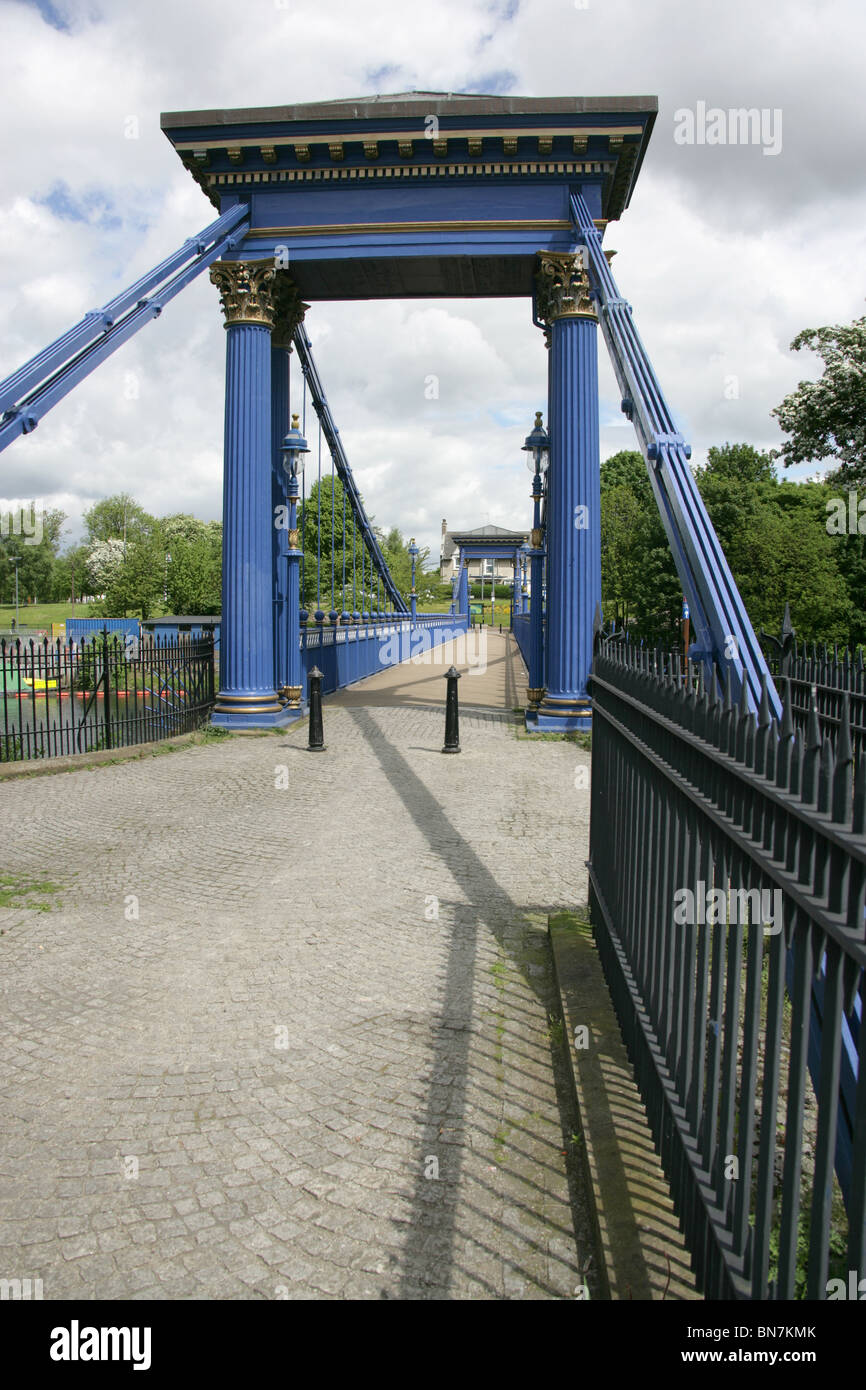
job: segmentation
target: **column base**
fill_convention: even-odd
[[[577,698],[551,698],[548,694],[537,709],[526,711],[525,722],[527,730],[538,732],[590,732],[592,725],[592,706],[590,700]]]
[[[281,705],[275,693],[264,692],[258,696],[239,696],[219,694],[210,718],[211,726],[230,730],[283,727],[299,717],[300,711]]]

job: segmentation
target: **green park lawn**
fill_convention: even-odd
[[[97,605],[76,604],[74,610],[71,603],[37,604],[30,605],[20,604],[18,611],[19,625],[23,628],[48,628],[52,622],[61,622],[70,617],[76,616],[81,617],[92,616]],[[0,629],[5,630],[9,629],[16,613],[15,604],[10,605],[0,605]]]

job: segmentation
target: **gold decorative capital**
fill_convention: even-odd
[[[536,289],[537,317],[548,325],[560,318],[584,318],[597,321],[596,310],[590,298],[589,278],[581,255],[568,253],[538,252],[536,259]]]
[[[210,278],[219,290],[226,328],[239,324],[249,324],[272,328],[274,321],[274,285],[277,273],[270,261],[234,262],[217,261],[210,267]]]
[[[291,350],[293,333],[303,320],[309,305],[303,302],[296,284],[286,271],[279,271],[276,276],[273,292],[274,314],[274,325],[272,333],[272,346]]]
[[[532,548],[536,550],[542,548],[543,538],[543,533],[541,528],[533,528],[531,532],[530,543]]]
[[[299,541],[299,533],[298,529],[289,529],[288,536],[289,549],[296,550],[298,549]]]

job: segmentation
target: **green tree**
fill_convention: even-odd
[[[849,640],[853,610],[846,582],[838,564],[841,552],[826,529],[826,486],[818,484],[779,483],[771,455],[746,444],[729,444],[708,450],[707,466],[697,472],[698,486],[754,628],[777,631],[786,602],[790,603],[792,619],[801,638],[809,640]]]
[[[127,543],[125,556],[121,550],[119,564],[110,571],[107,579],[101,617],[139,617],[145,620],[151,617],[162,602],[165,579],[165,551],[163,539],[157,527],[151,534],[140,535]]]
[[[681,586],[658,511],[642,455],[636,450],[622,450],[602,463],[600,475],[601,497],[602,591],[605,620],[630,624],[634,635],[652,640],[675,637],[681,604]]]
[[[70,600],[74,594],[76,598],[91,591],[88,582],[88,547],[82,543],[61,553],[57,558],[53,571],[51,601],[59,603],[64,603]]]
[[[152,531],[156,521],[128,494],[122,493],[100,500],[82,514],[89,542],[119,539],[128,542]]]
[[[16,565],[12,562],[17,559],[19,601],[23,603],[29,599],[46,602],[52,600],[53,580],[66,514],[58,509],[45,509],[40,512],[33,503],[33,508],[23,508],[23,515],[13,512],[0,515],[0,584],[5,602],[14,601]]]
[[[866,481],[866,317],[861,317],[850,324],[807,329],[798,334],[791,343],[791,351],[799,351],[805,347],[815,352],[824,363],[823,375],[815,382],[802,381],[771,413],[778,418],[781,428],[791,436],[777,452],[786,467],[830,458],[839,462],[842,484],[856,486]]]
[[[218,531],[207,529],[204,523],[198,523],[202,528],[199,534],[186,539],[179,535],[171,542],[170,556],[166,569],[167,578],[166,583],[167,601],[172,614],[214,615],[221,611],[221,537]]]

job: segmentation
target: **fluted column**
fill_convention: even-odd
[[[537,316],[548,325],[550,336],[549,404],[550,453],[546,534],[547,580],[545,666],[546,693],[537,713],[537,728],[566,731],[591,728],[591,703],[588,688],[593,649],[593,620],[601,595],[600,514],[600,471],[596,312],[589,297],[588,277],[579,255],[540,253],[536,278]]]
[[[289,427],[289,345],[279,340],[275,328],[271,341],[271,436],[272,458],[272,514],[275,518],[271,533],[273,574],[275,685],[278,696],[284,704],[287,700],[289,620],[287,609],[289,529],[286,485],[287,479],[283,465],[282,444]]]
[[[225,728],[266,727],[287,722],[275,689],[272,533],[273,529],[272,468],[271,331],[273,324],[273,286],[276,272],[270,262],[217,262],[211,268],[210,275],[220,292],[226,331],[226,384],[223,513],[223,577],[220,666],[220,687],[212,718],[212,723]]]

